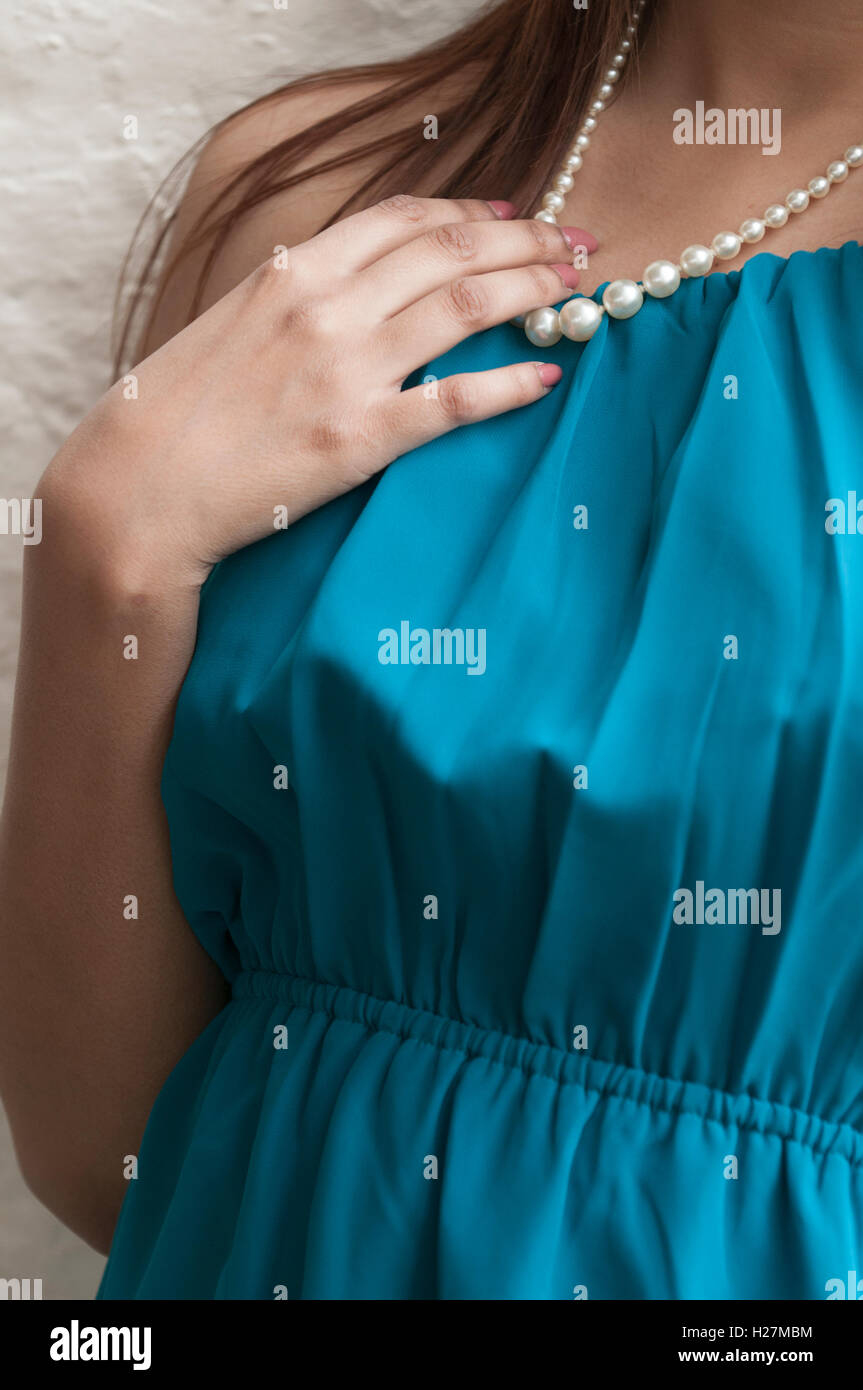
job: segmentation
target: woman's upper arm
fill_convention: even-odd
[[[194,648],[198,598],[195,588],[159,574],[140,590],[135,567],[118,575],[101,556],[117,556],[112,519],[90,514],[86,486],[78,501],[74,485],[98,454],[100,466],[120,472],[135,465],[114,436],[93,429],[72,449],[71,466],[60,467],[61,486],[46,474],[41,483],[44,543],[25,552],[23,616],[9,770],[0,833],[0,1082],[24,1176],[38,1197],[86,1240],[105,1250],[125,1190],[124,1161],[136,1151],[154,1100],[172,1067],[227,1001],[227,983],[190,930],[174,894],[168,830],[160,789],[161,770],[172,729],[175,702]],[[225,293],[266,257],[274,240],[303,239],[330,213],[319,201],[299,200],[290,217],[275,205],[240,223],[226,245],[206,290],[209,301]],[[228,124],[200,159],[178,219],[181,234],[232,172],[254,154],[263,134],[248,117]],[[162,308],[151,326],[147,352],[185,326],[200,258],[192,257],[167,287]],[[138,644],[134,659],[127,659],[130,636]]]

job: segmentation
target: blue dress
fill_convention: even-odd
[[[173,1070],[152,1111],[99,1294],[104,1299],[821,1299],[848,1295],[848,1271],[863,1270],[863,842],[860,835],[863,734],[863,249],[851,241],[839,249],[754,257],[738,272],[691,280],[626,323],[604,321],[590,343],[552,348],[565,378],[542,402],[444,437],[399,460],[378,479],[218,565],[204,588],[195,656],[181,693],[163,780],[178,895],[189,924],[232,984],[232,999]],[[431,378],[541,355],[507,324],[469,340],[419,374]]]

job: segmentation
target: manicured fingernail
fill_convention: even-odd
[[[534,362],[536,368],[541,381],[544,387],[549,388],[553,386],[559,382],[563,375],[562,368],[557,364],[542,362]]]
[[[579,273],[573,266],[563,263],[555,263],[552,268],[557,272],[564,283],[564,285],[571,289],[576,289],[580,278]]]
[[[591,233],[577,227],[565,226],[560,229],[569,247],[573,249],[579,246],[583,246],[589,254],[597,250],[598,246],[598,241]]]
[[[512,219],[515,215],[516,209],[514,204],[508,201],[502,200],[488,200],[490,206],[498,218],[503,219]]]

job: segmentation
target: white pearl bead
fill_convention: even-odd
[[[734,258],[739,254],[741,247],[741,237],[735,232],[724,231],[717,234],[713,239],[711,245],[716,257],[722,260],[729,260]]]
[[[598,90],[598,98],[606,102],[614,93],[614,88],[612,84],[606,81],[604,81],[600,86]]]
[[[613,84],[618,81],[620,75],[616,68],[612,67],[604,72],[604,82]]]
[[[777,229],[783,226],[787,223],[789,215],[788,209],[782,204],[772,204],[766,210],[764,216],[764,221],[769,228],[773,229]]]
[[[680,266],[687,276],[693,277],[705,275],[712,267],[714,259],[714,253],[713,249],[702,244],[692,244],[685,249],[680,257]]]
[[[583,122],[582,128],[585,133],[592,134],[596,129],[598,123],[594,116],[587,116]]]
[[[627,54],[631,51],[632,45],[631,40],[627,37],[622,40],[620,46],[620,51]]]
[[[534,215],[534,220],[541,220],[555,225],[557,220],[555,214],[547,208],[543,208]]]
[[[565,205],[565,200],[559,192],[552,191],[547,193],[543,197],[543,206],[547,209],[555,213],[561,212]]]
[[[606,104],[604,100],[600,99],[596,99],[589,104],[589,112],[593,115],[598,115],[606,109]]]
[[[581,169],[583,165],[583,158],[581,152],[573,150],[563,161],[563,166],[564,170],[575,172]]]
[[[576,138],[575,145],[578,150],[582,151],[588,148],[590,144],[590,140],[588,134],[580,133]]]
[[[532,344],[538,347],[552,346],[560,340],[561,334],[560,318],[558,313],[554,308],[544,307],[532,311],[525,316],[524,325],[524,330],[527,337]]]
[[[785,200],[785,204],[791,212],[799,214],[806,210],[809,204],[810,198],[809,191],[800,188],[790,191]]]
[[[863,145],[856,144],[848,147],[844,153],[844,159],[850,167],[855,168],[863,164]]]
[[[821,175],[815,177],[808,182],[808,190],[812,197],[819,199],[825,197],[830,190],[831,183],[828,177]]]
[[[681,281],[680,268],[669,260],[658,260],[649,264],[643,272],[642,279],[644,289],[654,298],[665,298],[674,293],[679,287]]]
[[[739,228],[739,234],[743,242],[750,244],[758,242],[764,237],[766,229],[764,220],[756,218],[747,218],[741,224]]]
[[[643,305],[644,299],[642,290],[634,281],[627,279],[619,279],[610,283],[602,294],[602,302],[608,314],[615,319],[628,319],[638,312]]]
[[[827,168],[826,173],[832,184],[843,182],[847,179],[849,171],[849,166],[846,161],[838,160],[830,163]]]
[[[617,52],[613,57],[611,61],[613,68],[620,69],[624,67],[626,62],[626,53]]]
[[[604,314],[603,308],[590,298],[578,297],[566,302],[560,311],[559,317],[561,330],[565,336],[573,341],[582,342],[589,340],[598,328]]]
[[[567,172],[562,172],[557,175],[554,180],[554,190],[560,193],[566,193],[571,191],[574,186],[574,180],[571,174]]]

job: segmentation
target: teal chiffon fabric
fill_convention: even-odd
[[[863,841],[863,535],[830,531],[828,502],[863,490],[863,250],[853,241],[838,249],[754,257],[740,272],[693,280],[626,323],[604,321],[591,343],[551,348],[564,380],[538,404],[450,434],[406,456],[369,484],[217,566],[203,592],[197,649],[181,693],[163,779],[178,896],[191,927],[232,984],[232,999],[174,1069],[152,1111],[98,1297],[181,1299],[820,1299],[863,1264]],[[676,891],[710,889],[781,891],[781,926],[675,921]],[[483,663],[381,661],[383,630],[460,629],[486,641]],[[509,324],[473,337],[419,375],[439,377],[541,355]]]

